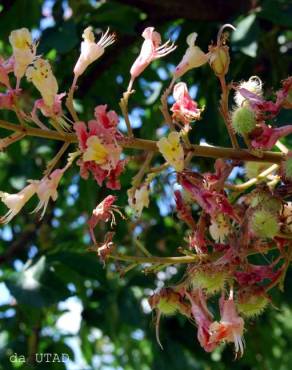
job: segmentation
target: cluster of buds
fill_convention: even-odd
[[[65,141],[63,146],[46,168],[44,177],[39,180],[28,180],[28,185],[16,194],[0,192],[0,198],[9,210],[0,220],[1,224],[10,222],[33,196],[37,195],[39,202],[34,210],[44,215],[50,200],[57,201],[58,187],[65,172],[76,158],[82,179],[87,180],[91,174],[98,185],[114,191],[121,189],[120,176],[128,162],[137,158],[122,153],[123,147],[143,150],[145,160],[132,182],[132,187],[127,190],[129,207],[133,210],[136,225],[143,216],[144,209],[149,207],[155,178],[171,167],[176,175],[174,191],[177,218],[186,226],[186,246],[177,249],[185,255],[167,259],[167,264],[177,261],[188,263],[184,277],[177,286],[165,287],[150,297],[149,303],[157,312],[157,338],[159,343],[158,329],[160,316],[182,314],[196,324],[198,341],[207,352],[212,351],[224,342],[233,343],[237,355],[242,355],[244,348],[243,336],[245,324],[244,320],[261,314],[272,299],[271,290],[277,286],[281,288],[289,265],[292,234],[292,206],[288,199],[292,194],[292,153],[278,140],[292,133],[292,125],[272,127],[282,109],[292,109],[292,77],[287,78],[273,100],[265,100],[262,81],[256,76],[236,84],[228,85],[225,80],[230,64],[229,48],[226,44],[227,36],[222,30],[232,25],[224,25],[219,31],[216,45],[210,45],[206,54],[195,43],[198,34],[194,32],[187,37],[188,47],[174,71],[170,85],[161,98],[164,123],[168,124],[169,130],[155,142],[134,137],[128,113],[128,102],[134,82],[153,61],[166,56],[175,50],[176,46],[169,40],[163,43],[160,34],[152,27],[146,28],[142,34],[144,41],[139,54],[130,69],[130,82],[120,104],[128,130],[127,136],[119,131],[119,116],[105,104],[95,107],[93,118],[87,123],[79,119],[73,105],[73,97],[78,80],[92,63],[103,56],[107,47],[114,43],[116,37],[107,30],[96,43],[92,27],[84,29],[80,55],[73,70],[73,83],[68,93],[59,93],[58,82],[48,61],[36,53],[37,45],[26,28],[12,31],[9,39],[14,54],[6,60],[0,57],[0,83],[5,90],[0,96],[0,108],[14,111],[20,125],[0,122],[0,126],[7,129],[16,128],[14,133],[0,141],[2,151],[25,135],[53,138]],[[204,111],[191,96],[185,82],[179,81],[187,72],[207,64],[219,80],[222,88],[220,111],[224,119],[233,145],[232,149],[193,147],[188,136],[193,123],[201,119]],[[110,259],[132,262],[131,268],[140,261],[164,265],[162,257],[152,256],[145,247],[141,247],[147,258],[115,254],[114,231],[107,232],[101,242],[95,234],[96,225],[109,222],[112,228],[116,223],[115,215],[125,218],[117,205],[119,196],[110,194],[95,207],[88,220],[89,232],[94,245],[88,250],[96,252],[103,263]],[[25,76],[40,93],[31,110],[25,111],[19,108],[23,93],[20,82]],[[192,155],[207,154],[217,152],[213,173],[201,173],[190,165]],[[231,183],[231,173],[236,167],[244,165],[240,160],[246,158],[254,161],[245,165],[249,181],[242,184]],[[54,168],[73,141],[79,144],[69,156],[67,164],[61,168]],[[220,315],[217,319],[211,313],[209,299],[217,296]],[[235,90],[233,111],[229,111],[228,96],[231,89]],[[245,151],[239,149],[236,135],[242,136],[247,146]],[[276,255],[271,264],[263,255],[273,249]],[[159,165],[153,160],[158,153],[165,163]],[[259,254],[258,265],[254,264],[249,256]],[[168,94],[173,94],[174,104],[168,107]],[[267,152],[276,146],[282,153]],[[227,152],[232,154],[229,160],[223,160]],[[66,111],[62,100],[67,94]],[[39,118],[39,110],[44,118]],[[277,163],[270,159],[277,158]]]

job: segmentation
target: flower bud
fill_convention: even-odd
[[[268,304],[269,303],[268,298],[261,294],[259,295],[251,295],[242,297],[237,303],[236,306],[239,313],[244,316],[248,317],[259,316],[264,310]]]
[[[255,128],[256,124],[256,120],[254,112],[250,109],[246,107],[238,107],[232,114],[232,125],[236,133],[241,134],[247,134],[251,132]]]
[[[211,54],[209,62],[211,67],[217,76],[223,76],[227,74],[229,67],[230,60],[228,48],[227,46],[218,46],[214,47],[211,47],[211,51],[210,49]]]
[[[265,209],[261,209],[254,212],[251,219],[251,226],[252,230],[256,236],[264,238],[273,238],[278,233],[279,229],[279,225],[277,216],[269,211]]]

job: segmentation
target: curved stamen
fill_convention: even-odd
[[[220,45],[222,34],[225,28],[230,28],[235,31],[237,29],[231,24],[224,24],[219,30],[217,37],[217,46]]]

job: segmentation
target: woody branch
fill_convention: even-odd
[[[278,164],[285,160],[286,154],[278,152],[266,151],[262,151],[260,158],[259,155],[255,155],[247,149],[237,149],[214,146],[205,146],[192,144],[188,151],[191,152],[195,156],[201,157],[220,158],[230,159],[244,161],[257,161]],[[63,141],[69,143],[77,143],[77,138],[75,133],[61,133],[54,130],[42,130],[42,129],[25,126],[21,126],[4,120],[0,120],[0,127],[11,131],[23,133],[26,136],[31,136],[54,140]],[[136,138],[124,138],[120,140],[119,144],[124,148],[153,151],[154,152],[158,152],[157,142],[152,140],[148,140]]]

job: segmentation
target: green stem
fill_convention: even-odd
[[[74,93],[75,91],[78,78],[78,76],[74,75],[74,77],[72,85],[69,91],[68,96],[66,102],[66,106],[72,117],[74,121],[74,122],[78,122],[79,120],[78,116],[75,110],[73,101]]]
[[[225,77],[221,76],[219,78],[221,86],[222,92],[221,104],[221,108],[220,111],[225,122],[233,148],[239,148],[239,145],[236,136],[232,127],[231,120],[229,113],[228,106],[228,102],[229,90],[227,85],[226,84]]]
[[[144,176],[144,175],[148,169],[151,162],[154,154],[153,152],[149,152],[145,160],[138,173],[136,174],[132,180],[131,185],[135,188],[139,187]]]
[[[48,176],[52,171],[58,162],[66,151],[70,145],[70,143],[66,142],[65,142],[55,156],[48,164],[46,169],[44,173],[45,176]]]
[[[113,255],[109,255],[108,257],[115,260],[118,260],[126,262],[131,262],[137,264],[149,263],[152,264],[184,264],[195,263],[203,261],[204,259],[208,259],[210,257],[207,255],[200,255],[176,257],[165,257],[151,256],[147,257],[122,255],[123,254],[117,254]]]
[[[231,190],[236,191],[243,191],[261,181],[269,175],[275,171],[279,168],[279,165],[275,164],[274,164],[259,174],[255,177],[242,184],[235,185],[231,184],[225,184],[225,187]]]

